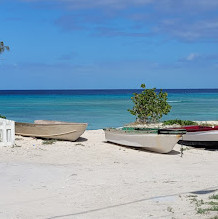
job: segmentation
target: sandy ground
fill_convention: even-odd
[[[206,214],[197,214],[197,209],[207,207],[196,200],[206,200],[213,194],[218,194],[218,151],[208,151],[196,149],[185,150],[182,158],[180,154],[180,146],[176,145],[171,153],[165,155],[130,149],[104,142],[104,134],[102,130],[96,130],[85,132],[78,142],[57,142],[51,145],[44,145],[42,140],[16,136],[16,147],[0,147],[0,218],[20,218],[24,219],[39,218],[47,219],[72,218],[163,218],[210,218],[218,214],[217,210]]]

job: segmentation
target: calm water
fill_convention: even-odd
[[[135,121],[135,117],[130,114],[127,109],[132,107],[131,98],[133,92],[138,90],[58,90],[54,91],[50,90],[45,91],[39,90],[41,91],[0,91],[0,114],[4,115],[9,119],[25,122],[32,122],[37,119],[57,120],[77,122],[86,122],[89,124],[88,129],[97,129],[107,127],[114,127],[121,126],[127,123]],[[218,120],[218,89],[200,90],[185,89],[181,90],[167,90],[169,97],[169,102],[172,107],[171,112],[162,119],[175,119],[175,118],[191,120]]]

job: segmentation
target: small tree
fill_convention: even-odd
[[[156,88],[150,89],[146,89],[145,88],[145,84],[141,84],[141,88],[145,89],[141,93],[133,93],[134,96],[132,97],[131,98],[134,104],[133,109],[128,109],[128,110],[131,114],[136,116],[137,121],[141,122],[142,123],[152,123],[157,122],[161,119],[163,115],[167,115],[170,111],[171,110],[171,106],[167,103],[167,99],[168,94],[167,93],[162,91],[162,88],[159,93],[158,91],[157,93]]]
[[[9,46],[5,46],[4,44],[5,43],[1,41],[0,44],[0,54],[4,52],[6,50],[10,51],[8,50],[10,50]]]
[[[4,44],[5,43],[1,41],[0,44],[0,55],[2,53],[6,50],[8,50],[9,52],[9,49],[10,51],[9,46],[5,46]],[[0,114],[0,118],[6,119],[6,117]]]
[[[6,119],[6,117],[0,114],[0,118]]]

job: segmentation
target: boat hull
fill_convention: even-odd
[[[213,130],[209,131],[205,131],[193,132],[188,132],[184,135],[183,136],[181,141],[179,142],[182,144],[190,146],[203,147],[214,148],[218,148],[218,130]]]
[[[157,134],[151,133],[153,134],[145,133],[146,134],[140,133],[128,133],[116,131],[105,130],[105,137],[108,142],[115,143],[121,145],[142,148],[153,152],[162,153],[168,153],[173,150],[173,148],[175,145],[179,140],[181,136],[180,134],[171,135],[163,134]]]
[[[64,140],[71,141],[75,141],[83,134],[87,127],[87,123],[72,123],[53,121],[36,121],[36,123],[35,124],[29,123],[24,123],[16,122],[15,125],[15,134],[24,136],[41,138],[48,139]]]
[[[207,131],[191,132],[187,132],[184,136],[183,134],[183,139],[181,140],[188,141],[196,141],[200,142],[203,141],[201,142],[210,141],[215,141],[213,142],[217,141],[218,143],[218,130],[213,130],[211,131]]]
[[[188,132],[196,132],[209,131],[213,131],[218,130],[218,126],[207,126],[195,125],[191,125],[189,126],[185,126],[177,128],[172,128],[175,129],[184,129]]]

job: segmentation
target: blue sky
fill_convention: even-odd
[[[0,0],[1,11],[0,16],[0,40],[9,46],[11,50],[0,55],[0,70],[1,82],[0,89],[99,89],[122,88],[139,88],[141,83],[145,83],[147,87],[168,88],[218,88],[218,0],[212,0],[94,0]]]

